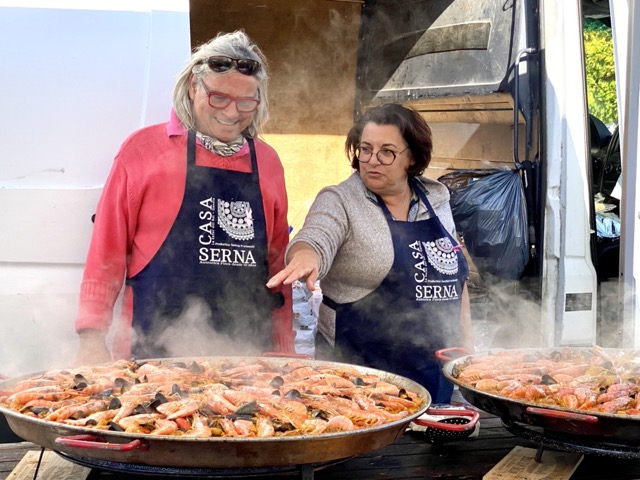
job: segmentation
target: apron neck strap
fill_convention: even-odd
[[[410,177],[409,183],[411,190],[417,194],[419,198],[424,204],[432,218],[436,216],[434,211],[426,195],[418,184],[417,180],[413,177]],[[379,195],[375,194],[377,199],[378,203],[382,209],[384,214],[388,221],[392,221],[393,217],[385,203]]]
[[[188,131],[187,146],[187,160],[189,165],[195,165],[195,146],[196,132],[192,129]]]
[[[253,138],[249,136],[245,136],[249,147],[250,153],[251,162],[252,176],[254,181],[258,182],[258,174],[257,157]]]

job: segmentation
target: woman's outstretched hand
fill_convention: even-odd
[[[320,259],[315,250],[305,243],[301,242],[291,247],[287,255],[288,263],[286,267],[269,279],[266,285],[269,288],[273,288],[283,284],[288,285],[302,278],[306,278],[306,286],[311,291],[315,290],[315,284],[318,278]]]

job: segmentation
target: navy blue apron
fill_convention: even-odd
[[[339,304],[326,297],[322,301],[336,311],[336,327],[335,338],[337,354],[342,360],[398,374],[420,383],[430,392],[434,403],[449,403],[454,386],[441,374],[441,366],[434,354],[435,350],[460,345],[461,337],[460,318],[462,293],[468,274],[468,266],[457,242],[446,230],[436,215],[426,196],[414,178],[412,185],[431,215],[429,219],[413,222],[395,221],[383,201],[378,196],[378,201],[387,219],[393,240],[394,262],[387,276],[375,290],[356,302]]]
[[[271,350],[271,309],[273,298],[265,285],[268,278],[268,260],[265,218],[253,139],[248,138],[251,160],[251,174],[196,165],[195,132],[190,130],[187,141],[187,170],[185,191],[181,208],[167,237],[155,256],[143,270],[126,281],[133,289],[133,323],[132,354],[138,358],[166,357],[168,353],[162,340],[162,333],[181,313],[189,297],[205,301],[211,310],[210,325],[216,332],[229,336],[240,345],[248,343],[262,350]]]

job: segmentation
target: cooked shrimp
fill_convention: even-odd
[[[249,392],[239,391],[227,389],[222,392],[223,397],[236,406],[236,408],[241,406],[246,403],[250,403],[257,400],[257,396]]]
[[[7,398],[7,402],[13,405],[23,405],[34,400],[47,400],[56,401],[73,396],[78,395],[78,392],[72,390],[64,389],[59,386],[49,385],[50,386],[34,387],[12,394]]]
[[[171,420],[182,417],[188,417],[196,413],[199,409],[199,405],[197,401],[189,399],[183,400],[169,402],[159,405],[156,409],[161,413],[165,415],[168,420]]]
[[[344,416],[335,416],[327,421],[325,431],[329,432],[344,431],[351,431],[356,428],[353,422],[348,417]]]
[[[327,424],[326,420],[315,418],[312,419],[307,419],[300,428],[300,431],[306,434],[320,434],[326,431]],[[338,416],[333,418],[339,418]]]
[[[602,404],[598,407],[601,412],[610,413],[614,413],[625,410],[629,408],[635,407],[635,402],[633,398],[627,397],[619,397],[607,402]]]
[[[202,403],[202,408],[207,409],[216,414],[223,415],[227,415],[236,411],[238,407],[229,401],[221,394],[217,392],[213,391],[208,391],[204,393],[204,399]]]
[[[248,437],[252,436],[256,436],[256,428],[252,422],[248,420],[237,419],[233,421],[233,423],[235,428],[239,436]]]
[[[178,431],[178,426],[175,421],[165,419],[157,418],[155,421],[156,428],[149,433],[159,435],[171,435]]]
[[[65,406],[54,411],[47,415],[44,419],[50,421],[56,421],[61,422],[73,416],[78,416],[85,417],[91,414],[105,409],[108,404],[105,400],[94,400],[89,402],[78,405],[71,405]]]
[[[68,419],[64,420],[64,423],[77,426],[93,426],[93,428],[102,429],[108,429],[109,427],[108,423],[114,419],[117,410],[105,410],[93,413],[86,417],[81,419]]]
[[[269,418],[262,416],[257,416],[256,423],[257,436],[262,437],[270,437],[275,435],[275,430],[271,421]]]
[[[123,428],[125,432],[134,433],[150,433],[156,429],[156,420],[160,416],[157,414],[141,414],[137,415],[129,416],[119,420],[118,425]]]

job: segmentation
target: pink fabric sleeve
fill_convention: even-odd
[[[105,185],[97,208],[93,232],[81,284],[79,309],[75,327],[77,331],[88,329],[108,330],[112,322],[114,304],[123,285],[128,251],[127,226],[130,216],[127,189],[127,176],[117,159]]]

